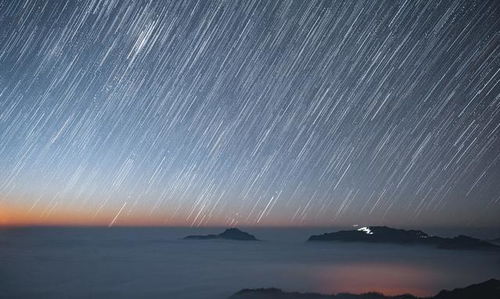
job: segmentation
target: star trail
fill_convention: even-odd
[[[144,1],[90,0],[76,1],[0,0],[0,210],[0,221],[36,223],[71,222],[111,225],[149,223],[171,225],[279,225],[390,224],[500,225],[500,91],[500,1]]]

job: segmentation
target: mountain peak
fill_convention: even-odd
[[[223,232],[219,234],[199,235],[191,235],[184,238],[185,239],[222,239],[235,240],[252,241],[259,240],[254,236],[237,228],[228,228]]]

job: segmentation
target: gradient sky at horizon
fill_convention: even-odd
[[[355,224],[500,226],[500,1],[98,1],[0,0],[0,223],[42,223],[222,225],[351,225]]]

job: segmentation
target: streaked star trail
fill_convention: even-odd
[[[63,223],[199,225],[322,225],[362,223],[500,225],[500,1],[98,1],[0,0],[0,210],[0,223]]]

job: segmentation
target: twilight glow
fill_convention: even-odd
[[[0,225],[55,224],[94,225],[276,225],[281,226],[362,224],[500,226],[500,1],[197,1],[98,1],[0,0]]]

